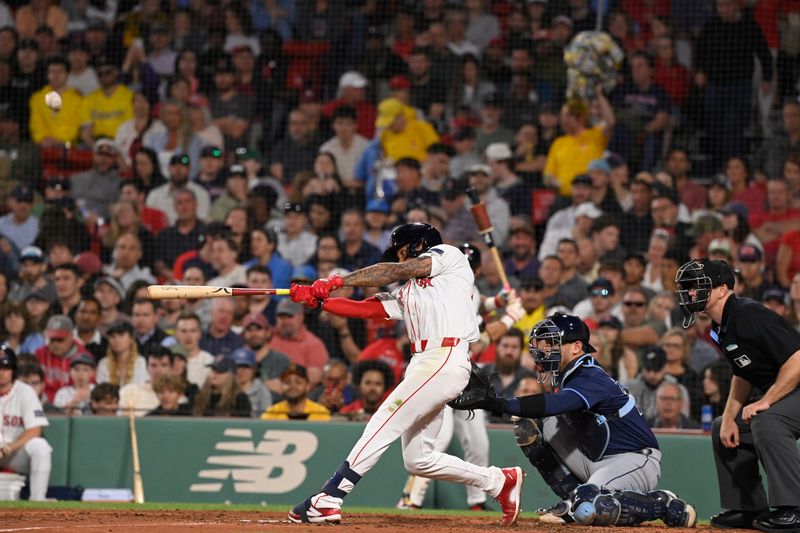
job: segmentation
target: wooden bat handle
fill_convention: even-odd
[[[507,277],[503,263],[496,246],[492,246],[490,249],[491,254],[494,261],[504,289],[508,292],[511,288],[511,287]]]

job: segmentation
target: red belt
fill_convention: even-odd
[[[412,343],[411,348],[412,353],[419,353],[425,351],[429,348],[448,347],[452,347],[457,346],[461,339],[452,337],[445,337],[440,340],[436,339],[432,340],[420,340]]]

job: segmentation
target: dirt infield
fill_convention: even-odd
[[[335,528],[340,531],[378,531],[382,533],[420,531],[430,533],[478,530],[509,530],[500,526],[498,522],[499,516],[447,516],[404,514],[400,515],[364,514],[345,515],[343,524],[338,526],[302,525],[288,523],[285,513],[274,512],[208,511],[169,510],[161,511],[114,510],[78,510],[2,509],[0,513],[0,533],[32,531],[78,531],[82,533],[121,531],[156,533],[165,532],[174,533],[193,530],[208,532],[266,531],[320,532],[322,528]],[[578,526],[556,526],[540,524],[536,518],[521,518],[514,530],[544,532],[587,530]],[[671,529],[656,525],[647,528],[647,532],[666,531],[673,533],[687,533],[692,530]],[[607,533],[629,531],[631,528],[592,528],[592,531],[601,530]]]

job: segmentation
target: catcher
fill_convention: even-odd
[[[509,399],[497,398],[486,374],[474,367],[468,386],[450,405],[456,410],[486,409],[498,415],[506,413],[520,417],[515,427],[517,442],[548,485],[562,500],[547,511],[565,521],[574,521],[582,525],[623,526],[659,519],[671,527],[693,527],[696,522],[696,510],[668,490],[654,490],[660,476],[661,453],[656,440],[637,407],[634,398],[601,368],[590,354],[596,350],[589,344],[589,328],[577,316],[554,314],[535,325],[531,333],[530,351],[540,373],[540,381],[550,379],[556,392]]]

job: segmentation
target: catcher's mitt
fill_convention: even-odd
[[[454,399],[447,404],[455,410],[464,410],[473,411],[476,409],[484,409],[490,411],[494,415],[499,417],[502,413],[502,399],[498,399],[491,383],[490,376],[480,367],[471,361],[471,369],[469,382],[463,391]]]

